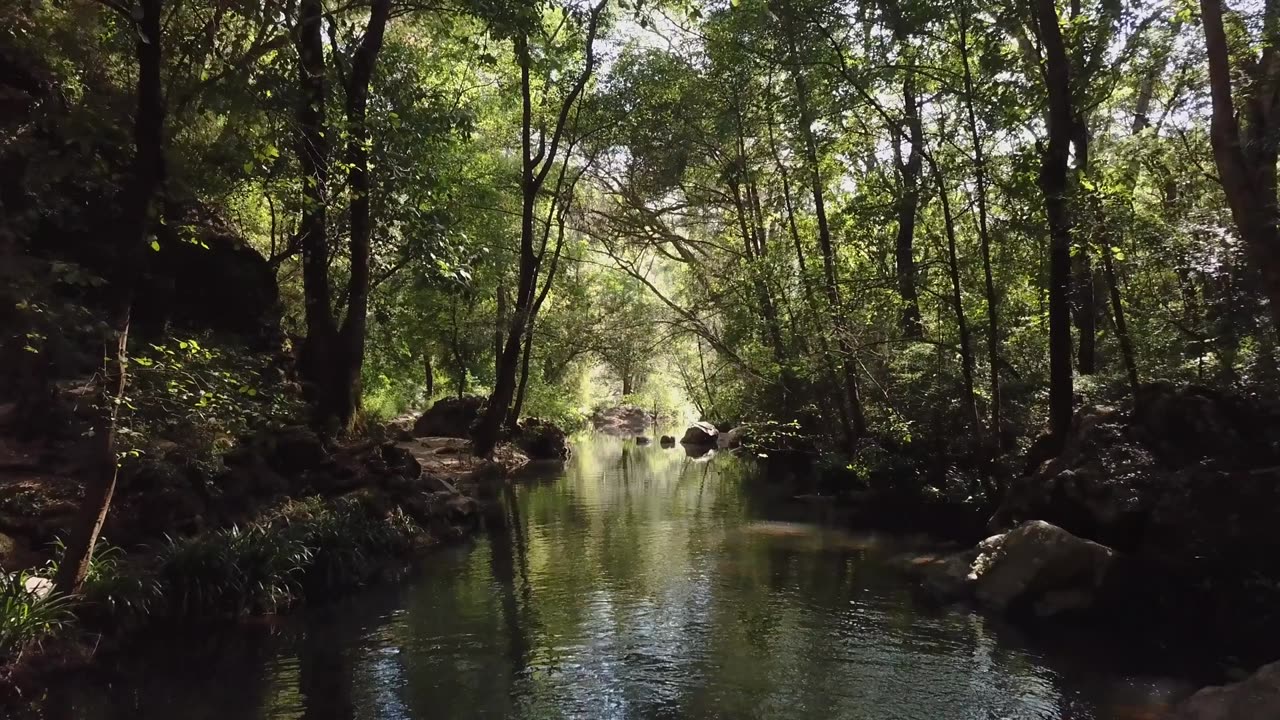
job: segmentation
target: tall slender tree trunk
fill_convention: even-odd
[[[1058,445],[1064,441],[1073,417],[1073,392],[1070,294],[1072,230],[1068,202],[1068,157],[1075,115],[1072,110],[1069,61],[1064,45],[1055,0],[1036,0],[1035,16],[1040,38],[1045,50],[1045,81],[1048,93],[1048,142],[1043,152],[1039,180],[1044,197],[1050,237],[1049,262],[1049,351],[1050,359],[1049,418],[1050,434]]]
[[[910,146],[904,161],[902,144],[904,134],[894,131],[894,147],[902,188],[897,204],[897,231],[895,245],[895,265],[901,305],[900,324],[904,337],[915,339],[923,338],[924,333],[917,286],[917,268],[914,257],[914,233],[920,200],[921,152],[923,132],[919,111],[919,103],[914,72],[909,68],[903,84],[904,119]]]
[[[496,314],[492,340],[493,348],[495,379],[501,370],[500,364],[506,335],[510,326],[509,307],[509,293],[504,279],[500,279],[497,285],[495,293]]]
[[[591,8],[585,36],[585,60],[583,69],[562,102],[548,143],[544,133],[535,151],[533,140],[534,121],[530,71],[532,63],[527,35],[515,38],[515,53],[520,67],[522,104],[521,131],[522,164],[521,181],[522,210],[517,292],[510,325],[502,348],[494,388],[473,434],[473,454],[487,457],[497,444],[515,394],[522,343],[532,315],[541,257],[535,251],[535,212],[539,193],[551,168],[555,165],[570,115],[595,69],[595,40],[602,14],[609,0],[600,0]]]
[[[430,351],[424,351],[423,356],[423,364],[426,400],[429,400],[434,397],[435,391],[435,384],[434,371],[431,353]]]
[[[1001,380],[999,372],[1000,362],[1000,342],[998,312],[998,296],[996,292],[991,257],[991,245],[988,221],[986,165],[982,142],[977,123],[974,98],[975,90],[973,82],[968,45],[968,4],[961,1],[960,40],[964,75],[966,118],[974,155],[974,170],[979,239],[982,259],[987,316],[987,353],[990,372],[989,385],[991,421],[992,446],[1004,451],[1003,433]]]
[[[825,207],[824,190],[818,158],[817,142],[812,127],[813,119],[807,82],[792,47],[793,76],[799,115],[799,129],[802,138],[817,222],[819,244],[823,258],[823,275],[828,311],[839,352],[844,384],[843,399],[847,406],[854,443],[865,434],[866,424],[853,363],[855,354],[843,313],[837,281],[836,257]],[[854,452],[853,442],[848,451]]]
[[[1091,233],[1079,233],[1075,239],[1076,244],[1072,256],[1072,312],[1078,335],[1076,363],[1079,374],[1092,375],[1097,372],[1097,320],[1098,316],[1097,291],[1092,258],[1093,249],[1090,239]],[[1090,171],[1090,134],[1086,119],[1078,114],[1073,118],[1072,143],[1075,149],[1075,176],[1079,178],[1087,177]]]
[[[1122,297],[1114,266],[1111,248],[1103,248],[1102,255],[1104,272],[1112,310],[1112,317],[1120,347],[1122,358],[1132,394],[1136,397],[1140,382],[1135,354],[1127,324]]]
[[[323,427],[332,402],[334,356],[332,352],[337,331],[332,312],[332,298],[328,272],[330,262],[326,212],[329,180],[329,140],[326,124],[326,74],[322,36],[323,10],[321,0],[301,0],[295,40],[299,57],[299,76],[300,100],[296,119],[300,136],[299,161],[302,174],[302,208],[299,230],[301,238],[304,312],[307,335],[301,350],[300,371],[307,397],[316,411],[314,422]]]
[[[761,249],[762,237],[757,233],[754,212],[743,195],[744,186],[736,179],[729,183],[736,210],[747,269],[765,327],[767,343],[779,368],[783,402],[784,414],[790,415],[791,401],[794,385],[786,346],[784,342],[776,307],[764,277],[765,270]],[[739,144],[739,161],[744,167],[746,161]],[[752,192],[748,184],[746,193],[749,198]]]
[[[455,391],[458,399],[464,398],[468,387],[468,367],[461,343],[458,310],[458,300],[455,295],[451,300],[450,350],[453,362],[453,369],[455,376]]]
[[[1078,337],[1076,349],[1076,368],[1081,375],[1094,375],[1097,371],[1097,320],[1096,285],[1090,249],[1083,241],[1078,241],[1072,259],[1071,310]]]
[[[982,423],[976,400],[974,364],[970,331],[963,307],[963,296],[960,276],[954,219],[945,180],[937,164],[930,157],[930,165],[935,178],[939,198],[942,206],[945,232],[947,241],[948,265],[952,294],[952,302],[956,316],[966,405],[975,424],[975,428],[981,429]]]
[[[801,287],[808,311],[816,321],[821,314],[808,267],[808,263],[796,219],[789,173],[778,151],[774,136],[773,127],[771,122],[768,129],[771,149],[782,183],[784,207],[788,229],[792,240]],[[845,447],[853,447],[857,440],[851,421],[847,403],[842,400],[830,402],[830,397],[823,394],[822,403],[824,409],[829,403],[835,406]],[[817,335],[818,347],[828,386],[833,389],[840,386],[826,333],[819,331]]]
[[[347,147],[350,226],[349,260],[350,274],[347,290],[347,309],[339,335],[340,341],[334,352],[338,362],[331,413],[342,430],[349,428],[360,406],[361,380],[366,338],[370,271],[371,237],[369,155],[371,141],[367,119],[367,105],[373,73],[382,46],[392,0],[372,0],[370,18],[363,38],[354,55],[346,90]]]
[[[113,306],[109,320],[112,338],[104,344],[103,382],[95,428],[98,447],[96,464],[85,484],[85,493],[55,580],[56,587],[63,593],[78,592],[89,570],[95,546],[110,509],[117,482],[119,465],[116,438],[118,414],[127,387],[128,341],[135,282],[144,247],[151,230],[151,220],[155,199],[165,180],[164,138],[165,106],[162,84],[162,0],[140,0],[135,54],[138,65],[137,104],[133,131],[135,147],[132,174],[121,199],[122,215],[112,276]]]

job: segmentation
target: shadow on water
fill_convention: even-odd
[[[381,588],[283,621],[169,636],[133,654],[110,674],[75,678],[32,707],[32,716],[56,720],[150,718],[279,718],[317,720],[428,718],[833,718],[903,720],[1038,718],[1049,720],[1133,720],[1152,717],[1187,688],[1184,672],[1167,656],[1077,632],[1031,636],[987,617],[958,609],[921,606],[887,560],[908,547],[900,537],[846,532],[823,521],[822,507],[805,514],[747,490],[754,468],[726,454],[692,459],[682,451],[616,438],[583,438],[564,472],[502,489],[490,528],[470,545],[440,551],[409,583]]]

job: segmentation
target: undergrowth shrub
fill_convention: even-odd
[[[28,587],[28,581],[36,575],[23,573],[0,574],[0,662],[13,662],[19,659],[26,650],[69,626],[73,619],[71,603],[67,597],[53,592],[42,592]]]
[[[191,617],[280,612],[306,597],[337,588],[364,585],[379,569],[383,558],[403,555],[420,529],[398,509],[383,514],[357,500],[346,499],[332,502],[311,498],[288,503],[265,520],[246,528],[232,527],[192,537],[168,540],[157,560],[157,575],[170,612]]]
[[[249,352],[229,346],[215,346],[210,338],[189,338],[135,348],[131,358],[130,385],[119,432],[128,447],[143,449],[155,439],[171,439],[204,455],[213,455],[229,449],[237,437],[262,427],[289,423],[302,414],[303,406],[299,394],[291,391],[281,368],[272,356]]]

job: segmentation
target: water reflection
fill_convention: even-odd
[[[132,659],[114,683],[76,683],[53,692],[37,713],[46,718],[302,718],[309,720],[394,718],[871,718],[895,720],[1022,718],[1089,720],[1141,717],[1182,686],[1133,673],[1135,664],[1104,646],[1047,649],[977,614],[920,608],[883,560],[896,549],[893,538],[854,535],[805,523],[784,523],[742,487],[749,469],[725,454],[703,461],[673,450],[606,437],[581,444],[564,474],[508,489],[500,495],[499,521],[471,547],[443,551],[413,583],[385,588],[272,628],[253,627],[219,635],[219,645],[201,652],[172,644]]]

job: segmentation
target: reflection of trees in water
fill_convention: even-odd
[[[96,668],[92,673],[55,676],[42,699],[30,706],[8,706],[2,716],[16,720],[168,720],[172,718],[231,718],[260,716],[264,708],[288,706],[296,718],[301,705],[296,682],[281,684],[271,662],[288,642],[266,627],[244,627],[230,624],[189,627],[177,631],[156,628],[156,634],[140,637],[127,655],[117,655],[109,665]],[[224,686],[237,688],[233,694],[210,689]]]
[[[728,456],[697,463],[679,453],[618,440],[582,445],[564,476],[547,481],[499,487],[496,521],[472,550],[446,550],[432,557],[419,580],[305,616],[293,638],[262,633],[231,633],[248,647],[211,650],[210,661],[157,667],[154,658],[126,703],[67,693],[47,705],[40,720],[259,717],[323,720],[476,717],[791,717],[904,718],[1070,717],[1072,698],[1094,699],[1110,685],[1104,670],[1091,671],[1038,656],[1025,638],[980,615],[918,606],[873,539],[785,523],[747,524],[755,513],[742,486],[752,467]],[[208,678],[236,692],[208,692]],[[184,678],[180,666],[200,668]]]
[[[503,620],[505,625],[510,679],[513,685],[522,669],[526,666],[529,655],[528,625],[531,619],[525,616],[532,608],[528,578],[524,523],[521,517],[518,497],[510,484],[504,484],[501,497],[505,521],[488,529],[490,553],[490,569],[496,590],[501,596]],[[517,597],[517,585],[523,594],[523,604]]]
[[[355,709],[352,697],[352,650],[347,641],[355,639],[317,629],[306,631],[298,652],[298,687],[303,703],[303,720],[347,720],[354,717]]]

